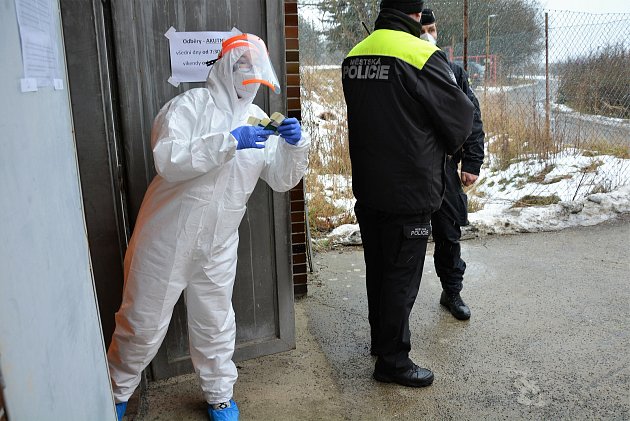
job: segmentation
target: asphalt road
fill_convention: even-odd
[[[625,145],[630,146],[630,123],[612,119],[607,119],[584,117],[577,114],[564,112],[551,108],[551,131],[558,136],[562,136],[569,143],[582,147],[587,148],[590,143],[597,142],[607,142],[613,145]],[[508,112],[512,115],[517,115],[529,124],[538,124],[544,128],[545,108],[545,80],[534,80],[532,84],[513,88],[505,91]],[[555,102],[557,98],[557,81],[553,80],[550,85],[551,102]],[[479,87],[476,93],[480,101],[484,101],[483,87]],[[488,97],[497,93],[487,93]]]
[[[487,237],[464,242],[463,248],[468,267],[463,295],[474,313],[468,322],[458,321],[439,305],[440,286],[428,255],[420,291],[411,319],[412,359],[435,372],[435,383],[428,388],[416,389],[372,381],[374,358],[370,356],[363,256],[360,248],[348,248],[315,255],[316,273],[309,278],[309,296],[295,303],[297,349],[238,363],[239,375],[234,396],[241,410],[241,420],[476,420],[630,420],[630,307],[629,264],[630,214],[616,221],[556,232]],[[149,383],[146,406],[137,421],[207,421],[207,409],[195,374]]]
[[[317,281],[310,286],[307,307],[309,326],[331,365],[341,404],[340,419],[476,420],[487,419],[630,419],[630,310],[629,261],[630,217],[598,226],[577,228],[558,232],[484,238],[465,242],[463,248],[468,267],[463,295],[474,313],[468,322],[457,321],[439,305],[440,286],[433,269],[432,258],[428,255],[419,295],[412,313],[412,359],[435,372],[434,386],[419,390],[377,383],[370,378],[375,360],[369,354],[369,338],[364,287],[365,275],[361,250],[324,253],[315,259],[318,269]]]

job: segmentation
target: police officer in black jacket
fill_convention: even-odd
[[[460,320],[466,320],[470,318],[471,314],[469,307],[465,304],[460,295],[463,285],[463,277],[466,265],[461,256],[460,240],[461,236],[461,226],[468,225],[467,212],[467,197],[461,186],[470,186],[477,180],[484,157],[484,134],[479,103],[469,85],[468,76],[463,68],[458,64],[451,62],[450,66],[454,73],[458,85],[471,101],[475,107],[472,131],[461,149],[447,159],[445,184],[446,188],[442,204],[439,210],[433,214],[431,218],[433,239],[435,243],[434,264],[443,289],[439,302],[448,309],[454,317]],[[431,36],[426,38],[430,42],[436,43],[437,37],[437,29],[435,15],[431,9],[423,9],[421,18],[422,30],[421,38],[425,39],[426,34]],[[458,165],[461,160],[461,176],[458,172]]]
[[[429,386],[433,381],[433,372],[418,366],[409,358],[410,344],[409,316],[418,292],[430,229],[431,214],[439,209],[444,192],[445,158],[459,150],[471,131],[474,106],[458,86],[445,54],[435,46],[420,39],[423,0],[382,0],[374,32],[354,47],[342,63],[342,81],[347,106],[350,154],[352,166],[353,190],[356,200],[355,211],[360,227],[364,251],[372,354],[378,356],[373,377],[380,382],[393,382],[412,387]]]

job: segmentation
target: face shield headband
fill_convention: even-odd
[[[280,86],[277,77],[270,61],[268,52],[264,43],[259,37],[249,34],[240,34],[227,39],[222,44],[222,49],[217,59],[221,59],[229,55],[230,51],[235,50],[232,52],[238,54],[238,58],[234,62],[234,71],[246,75],[242,80],[242,85],[257,84],[267,85],[276,94],[280,94]]]

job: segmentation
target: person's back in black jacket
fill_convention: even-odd
[[[342,75],[343,86],[347,107],[350,155],[352,165],[353,189],[356,199],[371,208],[397,214],[430,213],[439,209],[443,192],[443,167],[446,154],[453,154],[459,149],[470,133],[474,108],[466,96],[457,85],[444,53],[430,44],[419,39],[419,25],[413,26],[408,15],[393,9],[383,9],[376,22],[376,30],[351,50],[343,62]]]
[[[439,208],[444,190],[444,167],[446,154],[456,153],[470,133],[474,107],[458,86],[444,54],[434,46],[419,39],[422,0],[383,0],[373,33],[353,48],[343,62],[342,79],[347,108],[353,191],[356,198],[355,213],[360,227],[366,266],[366,281],[371,339],[371,353],[378,356],[373,377],[380,382],[395,382],[406,386],[421,387],[431,385],[434,377],[430,370],[418,367],[409,357],[411,346],[409,316],[418,292],[430,229],[430,215]]]

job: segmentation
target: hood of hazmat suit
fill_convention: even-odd
[[[296,185],[305,173],[310,140],[305,132],[298,144],[292,145],[279,136],[271,135],[262,149],[237,149],[237,141],[230,131],[246,124],[249,116],[264,119],[268,115],[251,102],[261,85],[280,93],[280,87],[264,43],[259,37],[249,34],[237,34],[224,42],[221,54],[210,70],[205,88],[191,89],[170,100],[160,111],[153,124],[151,143],[157,175],[146,192],[125,258],[125,286],[122,305],[116,316],[117,325],[108,354],[113,388],[116,402],[126,402],[140,381],[140,374],[156,353],[168,327],[173,307],[184,290],[187,305],[191,356],[208,404],[230,400],[237,375],[232,359],[235,342],[235,322],[231,302],[236,267],[239,225],[246,211],[246,203],[260,177],[275,191],[287,191]]]

